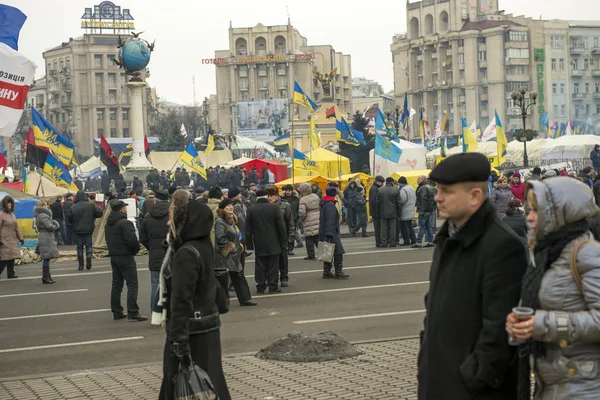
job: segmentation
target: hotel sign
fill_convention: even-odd
[[[134,19],[130,13],[130,9],[123,9],[110,1],[104,1],[92,8],[86,8],[84,14],[81,18],[81,29],[106,29],[113,30],[113,32],[120,30],[135,30]]]
[[[278,55],[258,56],[238,56],[232,59],[228,58],[210,58],[202,60],[202,64],[224,64],[228,63],[239,64],[272,63],[287,62],[285,54],[276,54]],[[316,54],[296,54],[295,57],[295,61],[309,60],[316,59]]]

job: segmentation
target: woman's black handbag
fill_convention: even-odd
[[[230,304],[229,293],[229,285],[230,281],[229,276],[229,272],[227,268],[215,268],[214,275],[218,284],[221,288],[217,288],[217,293],[216,306],[217,304],[219,314],[224,314],[228,312]]]
[[[174,398],[177,400],[218,400],[218,396],[215,392],[214,387],[207,373],[198,366],[194,364],[190,357],[188,366],[181,362],[179,369],[173,380],[174,386]]]

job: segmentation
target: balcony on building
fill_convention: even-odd
[[[61,71],[61,73],[65,75],[69,75],[71,74],[71,70],[70,67],[64,67]]]
[[[525,74],[507,74],[506,77],[506,81],[525,82],[530,82],[530,76]]]
[[[600,92],[594,92],[593,94],[593,98],[596,99],[600,99]]]
[[[72,103],[71,101],[61,102],[61,107],[64,109],[71,109],[72,107]]]
[[[53,76],[57,76],[59,72],[58,69],[50,69],[49,71],[49,75],[55,77]]]
[[[485,60],[481,61],[479,61],[479,68],[487,68],[487,61]]]
[[[529,65],[530,61],[530,59],[528,58],[506,58],[506,65]]]
[[[575,101],[583,101],[586,96],[584,93],[575,93],[572,95],[572,99]]]
[[[593,77],[594,76],[596,77],[600,76],[600,66],[596,67],[595,66],[591,73]]]
[[[51,110],[55,110],[60,108],[60,107],[59,103],[55,100],[51,100],[49,103],[49,109]]]
[[[580,77],[584,76],[585,72],[584,70],[580,70],[574,69],[571,71],[571,75],[574,77]]]
[[[585,47],[581,46],[571,46],[570,49],[570,53],[574,55],[579,55],[584,53],[585,51]]]
[[[481,93],[480,96],[480,101],[488,101],[489,97],[488,98],[488,93]]]

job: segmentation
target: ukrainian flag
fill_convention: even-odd
[[[289,132],[286,133],[276,137],[273,142],[275,146],[284,146],[289,145],[290,139],[291,139],[290,134]]]
[[[14,214],[17,220],[17,224],[25,242],[23,246],[19,247],[36,248],[38,241],[38,233],[34,216],[34,209],[39,199],[28,198],[26,199],[15,200],[15,207]]]
[[[212,130],[213,129],[209,129],[207,136],[207,145],[204,151],[204,154],[207,156],[213,151],[215,146],[214,133]]]
[[[317,171],[317,172],[321,171],[321,165],[314,161],[309,159],[305,154],[294,148],[293,155],[293,159],[294,169],[300,171],[306,172],[307,171]]]
[[[354,146],[358,146],[361,144],[366,145],[362,132],[357,131],[351,128],[350,126],[344,118],[340,121],[336,121],[336,133],[337,141],[345,143]]]
[[[495,112],[496,132],[496,137],[498,153],[498,166],[500,166],[506,161],[508,144],[504,130],[502,124],[496,110]]]
[[[309,109],[313,112],[317,109],[317,104],[311,99],[307,96],[297,82],[295,82],[294,87],[293,102]]]
[[[476,152],[478,147],[478,143],[464,117],[462,119],[463,135],[462,139],[462,143],[463,153],[467,153]]]
[[[446,137],[442,137],[441,139],[440,137],[440,153],[442,158],[447,158],[448,149],[447,148],[447,139]]]
[[[60,187],[66,188],[72,191],[78,191],[78,189],[72,182],[72,178],[69,172],[63,163],[50,154],[48,154],[44,167],[42,170],[42,175],[51,181],[56,185]]]
[[[314,150],[320,147],[320,140],[316,127],[315,118],[315,114],[311,115],[310,125],[309,138],[310,148]]]
[[[70,165],[74,151],[74,145],[66,138],[57,131],[48,121],[43,118],[35,108],[32,108],[32,125],[35,141],[35,146],[47,148],[52,151],[55,156],[65,165]]]
[[[192,171],[196,173],[206,180],[207,179],[206,170],[198,152],[195,148],[192,142],[190,142],[180,156],[178,160],[182,165],[188,168]]]

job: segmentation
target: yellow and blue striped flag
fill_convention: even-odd
[[[47,148],[65,165],[70,165],[74,151],[74,145],[65,137],[54,128],[48,121],[43,118],[35,108],[32,108],[32,125],[35,141],[35,146]]]
[[[275,146],[284,146],[289,145],[291,137],[289,132],[286,133],[281,135],[280,135],[275,138],[273,142]]]
[[[50,154],[47,155],[46,162],[42,170],[42,175],[48,179],[56,185],[76,192],[79,189],[73,184],[71,175],[63,163]]]
[[[295,82],[294,87],[293,102],[309,109],[313,112],[317,109],[317,104],[311,99],[307,96],[297,82]]]
[[[184,166],[188,168],[192,171],[196,173],[206,180],[207,179],[206,170],[198,152],[194,146],[192,141],[190,142],[180,156],[178,161]]]
[[[498,165],[500,166],[506,161],[508,145],[507,139],[501,122],[497,111],[495,111],[496,132],[496,136],[498,155]]]
[[[463,153],[467,153],[476,152],[478,147],[478,143],[471,130],[465,118],[462,118],[462,126],[463,130],[462,141],[462,147]]]
[[[203,153],[207,156],[213,151],[215,146],[214,133],[210,127],[207,133],[207,145]]]
[[[294,169],[300,171],[317,171],[315,172],[321,171],[322,168],[320,164],[310,159],[304,154],[298,150],[294,148],[293,155],[293,161]]]

